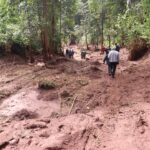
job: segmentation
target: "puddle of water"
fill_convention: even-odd
[[[53,112],[58,112],[60,109],[60,105],[58,101],[43,101],[38,99],[38,95],[39,95],[38,91],[34,90],[29,90],[29,89],[26,91],[22,91],[4,100],[2,104],[0,106],[0,116],[10,116],[17,112],[18,111],[23,110],[21,109],[26,109],[37,113],[41,116],[48,116]]]

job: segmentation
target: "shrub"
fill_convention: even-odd
[[[40,81],[39,82],[39,86],[38,84],[39,89],[43,89],[48,90],[55,89],[56,87],[55,83],[51,82],[53,81],[46,80],[42,80]]]

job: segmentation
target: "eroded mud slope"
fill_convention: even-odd
[[[150,132],[149,128],[150,124],[150,120],[149,116],[150,112],[150,56],[148,55],[141,60],[136,62],[131,62],[127,61],[128,53],[124,48],[121,52],[121,61],[117,71],[118,71],[115,79],[111,79],[107,74],[107,66],[102,63],[102,56],[100,56],[98,52],[90,52],[88,61],[79,61],[79,57],[76,53],[76,60],[69,60],[60,58],[56,60],[57,63],[50,64],[48,68],[36,65],[27,65],[19,62],[11,63],[11,60],[1,60],[0,65],[1,69],[0,86],[0,149],[9,150],[85,150],[150,150]],[[38,81],[45,79],[56,83],[56,89],[45,91],[38,89]]]

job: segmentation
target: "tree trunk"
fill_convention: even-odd
[[[48,31],[47,22],[48,8],[47,0],[43,0],[43,18],[45,22],[44,26],[41,32],[41,37],[42,41],[43,45],[42,43],[43,47],[43,54],[45,60],[46,58],[46,61],[49,57],[50,59],[50,50],[49,46],[50,48],[49,44],[49,40]]]
[[[101,27],[102,25],[101,32],[101,44],[102,48],[104,44],[104,33],[103,32],[104,28],[104,24],[103,15],[103,10],[102,12],[102,18]]]
[[[101,18],[102,16],[101,21],[101,47],[103,47],[104,41],[104,32],[103,34],[104,30],[104,13],[103,4],[103,0],[101,1],[102,5],[102,7]]]
[[[29,54],[29,59],[30,63],[34,63],[35,60],[34,59],[31,47],[32,43],[32,36],[30,36],[28,46],[26,48]],[[32,34],[32,30],[33,32],[31,24],[31,19],[29,15],[27,18],[27,21],[29,29],[30,34]],[[27,10],[27,13],[30,13],[30,10],[28,6],[26,10]],[[26,1],[26,7],[28,5],[28,1]],[[24,54],[26,55],[28,54]],[[25,56],[25,57],[26,57],[27,56]]]
[[[61,0],[60,1],[60,51],[62,49],[61,36],[62,24],[61,26],[62,20],[62,5]]]
[[[111,39],[110,35],[108,35],[109,43],[109,49],[111,46]]]
[[[55,43],[55,24],[56,26],[55,19],[55,0],[53,0],[51,6],[52,4],[51,8],[52,6],[51,11],[51,27],[50,31],[51,29],[50,42],[50,48],[52,53],[53,53],[54,55],[56,46]]]

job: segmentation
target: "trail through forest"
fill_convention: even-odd
[[[103,55],[101,55],[97,52],[89,51],[86,62],[79,59],[79,50],[76,50],[75,56],[75,60],[71,60],[64,58],[56,58],[45,67],[45,66],[38,62],[33,65],[27,65],[17,57],[14,60],[14,57],[4,58],[0,60],[1,77],[0,82],[0,149],[9,150],[79,150],[149,150],[150,144],[150,127],[149,129],[150,120],[149,116],[150,112],[150,56],[149,54],[137,62],[132,62],[128,61],[128,51],[125,49],[121,49],[121,60],[117,70],[117,74],[115,79],[110,78],[107,74],[107,66],[103,62]],[[53,82],[56,84],[56,88],[51,90],[41,90],[37,87],[40,80],[48,80]]]

